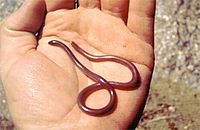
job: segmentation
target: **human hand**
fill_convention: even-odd
[[[74,5],[73,0],[58,0],[54,1],[50,0],[28,0],[21,8],[2,22],[0,26],[0,53],[1,77],[6,93],[10,112],[15,124],[18,129],[86,129],[125,129],[132,121],[136,126],[139,116],[141,115],[148,91],[154,64],[153,39],[154,6],[155,0],[130,0],[128,9],[128,0],[101,0],[101,4],[98,0],[80,0],[80,8],[73,10]],[[90,116],[82,112],[77,105],[77,98],[79,91],[93,82],[89,79],[76,68],[67,55],[62,49],[48,44],[49,41],[54,39],[62,41],[71,48],[69,41],[75,41],[83,49],[93,54],[108,55],[115,55],[126,58],[134,63],[140,73],[141,83],[137,89],[128,91],[116,90],[118,98],[117,106],[113,113],[105,116],[99,117]],[[130,71],[123,66],[112,62],[94,63],[87,60],[72,49],[77,58],[85,65],[93,71],[104,77],[108,80],[124,82],[128,81],[131,77]],[[93,108],[99,108],[106,105],[109,100],[109,96],[107,91],[101,90],[89,96],[87,100],[87,105]],[[39,40],[33,35],[42,27]]]

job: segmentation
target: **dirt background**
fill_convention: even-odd
[[[143,115],[139,124],[137,130],[200,130],[200,50],[200,28],[199,30],[200,22],[200,0],[157,0],[155,27],[155,43],[156,63],[151,88],[146,106]],[[14,128],[7,107],[3,89],[0,83],[0,130],[13,130]],[[0,0],[0,21],[14,11],[22,4],[23,0]]]

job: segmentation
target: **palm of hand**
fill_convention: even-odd
[[[42,124],[52,122],[50,127],[74,128],[74,126],[82,128],[95,127],[99,125],[112,128],[123,127],[130,123],[133,118],[136,118],[137,113],[145,99],[145,96],[151,75],[151,71],[153,60],[153,51],[151,46],[138,38],[137,36],[131,33],[122,20],[104,13],[96,9],[86,9],[80,8],[77,10],[73,10],[69,11],[65,10],[58,10],[47,14],[45,23],[37,49],[32,49],[18,59],[12,67],[10,68],[6,78],[6,85],[14,87],[16,92],[18,92],[19,97],[7,97],[12,103],[9,110],[15,113],[14,118],[19,122],[25,122],[28,124],[36,121]],[[118,97],[117,107],[113,113],[104,117],[94,117],[84,114],[77,106],[76,102],[78,93],[85,87],[93,82],[89,79],[76,68],[71,61],[66,53],[60,48],[48,45],[48,41],[52,40],[57,39],[63,41],[71,48],[71,47],[68,41],[74,41],[78,43],[80,47],[93,54],[108,55],[117,55],[125,58],[131,61],[136,65],[141,77],[141,86],[135,90],[128,91],[116,90]],[[104,77],[109,81],[117,81],[124,82],[128,81],[131,77],[130,71],[121,65],[112,62],[94,63],[87,60],[72,49],[78,59],[91,70]],[[105,105],[109,100],[109,94],[105,91],[98,91],[91,95],[87,101],[88,106],[95,108],[99,108]],[[30,37],[30,42],[33,42]],[[15,106],[21,106],[16,108]]]

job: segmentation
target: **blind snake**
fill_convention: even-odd
[[[86,58],[91,61],[96,62],[103,62],[110,61],[115,62],[121,64],[125,66],[131,71],[132,75],[131,81],[124,83],[112,81],[108,81],[101,76],[93,72],[88,69],[81,63],[79,61],[68,47],[63,43],[57,40],[52,40],[48,42],[48,44],[53,45],[55,45],[61,47],[68,55],[72,61],[88,78],[92,79],[95,83],[90,85],[82,90],[79,94],[77,100],[78,105],[81,110],[86,113],[93,116],[100,116],[104,115],[113,109],[114,106],[116,102],[117,95],[116,94],[115,89],[127,90],[134,89],[140,82],[140,78],[137,69],[134,64],[127,60],[123,58],[116,56],[111,55],[97,56],[90,54],[81,48],[74,42],[71,43],[72,47],[78,52]],[[110,98],[110,99],[109,103],[105,106],[99,109],[94,109],[87,106],[86,106],[85,102],[88,96],[94,92],[99,90],[101,89],[105,89],[109,92]]]

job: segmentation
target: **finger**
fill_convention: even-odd
[[[100,0],[79,0],[78,3],[79,1],[79,6],[86,8],[100,8],[101,4],[100,6]]]
[[[155,8],[156,0],[130,0],[129,7],[128,20],[128,24],[127,24],[129,28],[132,32],[137,34],[141,39],[146,41],[147,42],[151,44],[153,44],[154,30],[154,20]]]
[[[75,0],[45,0],[46,2],[47,10],[48,12],[53,11],[60,9],[74,9],[75,7]]]
[[[9,30],[18,31],[22,31],[34,33],[39,29],[42,24],[45,14],[46,11],[45,6],[45,1],[43,0],[27,0],[22,6],[22,7],[18,10],[9,17],[6,20],[5,27],[9,29]]]
[[[103,11],[117,17],[123,18],[122,19],[126,24],[127,22],[128,14],[129,0],[101,0],[101,7],[102,11]]]

